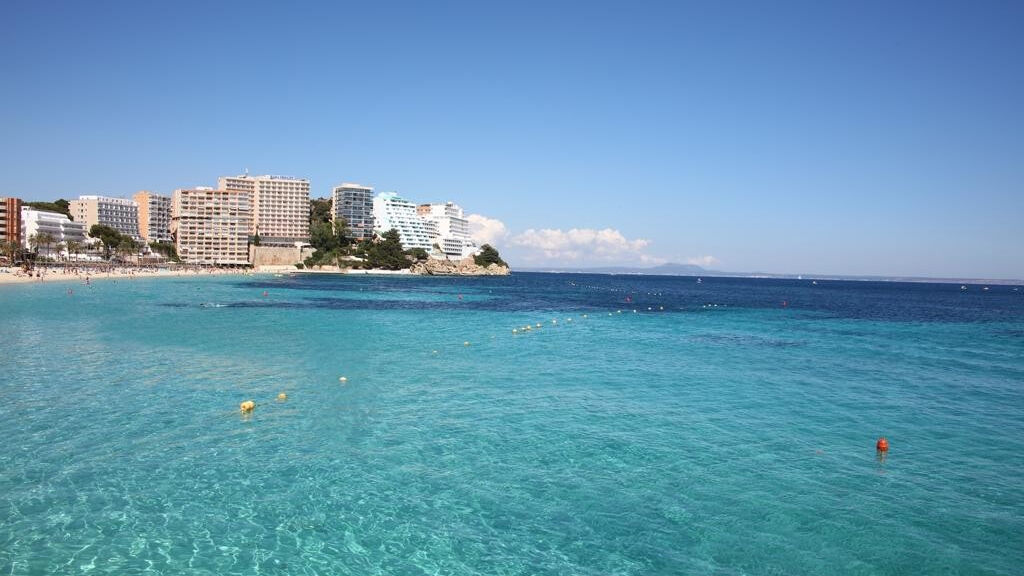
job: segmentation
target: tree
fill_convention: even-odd
[[[62,199],[60,199],[55,202],[26,202],[22,205],[39,210],[63,214],[72,219],[69,208],[69,201]]]
[[[13,265],[22,248],[19,243],[14,241],[6,241],[0,244],[0,249],[7,258],[10,264]]]
[[[75,261],[78,262],[78,256],[82,248],[82,245],[79,241],[70,240],[66,242],[69,259],[72,254],[75,256]]]
[[[332,200],[328,198],[310,199],[310,211],[309,222],[311,227],[316,224],[326,223],[332,221]]]
[[[261,236],[258,234],[253,235],[250,240],[253,246],[260,246],[261,244]]]
[[[367,251],[368,263],[372,268],[379,268],[391,270],[397,270],[411,267],[411,263],[405,256],[402,246],[399,233],[396,229],[391,229],[383,234],[380,241],[371,245]]]
[[[89,236],[99,239],[103,245],[104,257],[109,260],[111,256],[121,242],[124,237],[115,229],[106,225],[94,224],[89,231]]]
[[[136,264],[138,261],[138,253],[140,246],[135,240],[128,236],[122,236],[120,241],[117,246],[117,251],[124,259],[133,255],[136,256]]]
[[[499,252],[489,244],[484,244],[478,254],[474,256],[474,262],[479,266],[487,266],[491,264],[497,264],[500,266],[507,266],[507,263],[501,259]]]
[[[428,260],[429,256],[428,252],[425,249],[418,247],[404,251],[405,255],[409,256],[418,261]]]
[[[56,256],[58,261],[63,260],[63,252],[66,246],[65,242],[59,240],[54,246],[54,251],[56,252]]]

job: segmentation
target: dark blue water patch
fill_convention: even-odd
[[[770,338],[762,336],[740,334],[716,333],[714,334],[699,334],[689,337],[690,341],[700,343],[714,345],[737,346],[751,346],[780,348],[799,347],[806,346],[808,342]]]
[[[241,281],[235,284],[239,289],[255,290],[342,292],[419,294],[437,301],[449,301],[449,305],[397,302],[385,297],[383,304],[370,299],[359,299],[357,303],[312,300],[307,306],[337,307],[446,309],[462,306],[478,310],[524,311],[579,311],[631,309],[672,312],[702,310],[711,304],[717,308],[779,309],[802,319],[857,319],[898,322],[999,322],[1024,320],[1024,298],[1010,286],[991,286],[988,292],[974,286],[965,291],[957,284],[839,281],[819,280],[816,285],[807,280],[705,277],[699,284],[694,277],[572,274],[517,273],[504,277],[428,277],[295,275],[286,279]],[[487,302],[471,301],[473,296],[486,297]],[[458,295],[466,295],[466,301],[458,301]]]

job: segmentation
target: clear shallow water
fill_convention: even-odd
[[[337,277],[171,279],[0,287],[0,574],[96,573],[106,574],[1019,574],[1024,563],[1024,294],[1006,286],[960,293],[959,286],[762,280],[519,274],[509,278],[470,279]],[[884,463],[876,458],[873,441],[884,434],[893,448]],[[250,419],[236,412],[246,398],[259,404]],[[528,334],[512,334],[512,328],[544,323]]]

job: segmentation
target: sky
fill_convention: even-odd
[[[1024,2],[1015,1],[545,2],[68,2],[9,0],[0,3],[0,194],[38,201],[89,194],[127,196],[142,188],[168,194],[177,188],[216,184],[217,177],[244,171],[309,177],[315,197],[325,197],[340,182],[358,182],[420,202],[455,201],[466,210],[479,237],[495,244],[514,267],[692,263],[718,270],[779,273],[1024,278]]]

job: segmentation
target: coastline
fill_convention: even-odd
[[[128,267],[121,267],[97,273],[67,272],[61,270],[44,270],[40,277],[27,275],[15,268],[0,268],[0,286],[32,284],[45,284],[57,282],[85,282],[87,278],[91,281],[112,279],[131,280],[142,278],[168,278],[225,275],[239,275],[254,274],[250,271],[238,270],[139,270]]]

